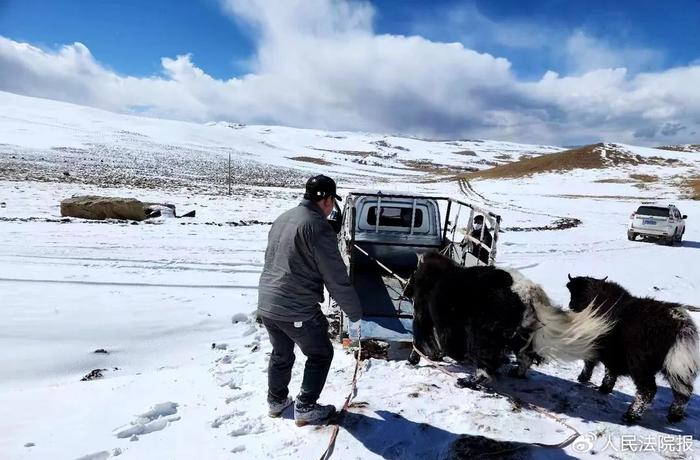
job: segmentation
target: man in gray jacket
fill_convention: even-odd
[[[335,412],[335,406],[316,404],[326,381],[333,355],[333,348],[328,335],[328,322],[321,310],[324,285],[351,321],[358,321],[362,314],[359,299],[351,283],[337,245],[337,236],[327,218],[340,198],[336,193],[336,184],[330,177],[319,175],[307,180],[305,197],[298,206],[282,214],[273,224],[269,233],[264,267],[259,281],[258,313],[268,332],[273,349],[268,368],[268,390],[269,416],[278,417],[292,402],[288,388],[295,359],[294,350],[295,343],[307,358],[300,392],[296,399],[294,410],[295,422],[300,426],[325,420]]]

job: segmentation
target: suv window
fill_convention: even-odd
[[[412,208],[392,207],[388,207],[382,206],[379,218],[379,226],[386,227],[399,227],[410,228],[411,224]],[[373,206],[368,210],[367,221],[369,225],[376,225],[377,221],[377,207]],[[417,228],[421,227],[423,223],[423,212],[419,209],[415,209],[415,216],[414,227]]]
[[[670,213],[669,208],[664,207],[646,206],[640,206],[636,212],[636,214],[648,216],[669,217]]]

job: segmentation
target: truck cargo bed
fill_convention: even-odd
[[[354,272],[353,282],[359,296],[363,309],[363,317],[359,322],[350,324],[349,333],[351,339],[357,338],[357,326],[361,326],[361,334],[363,338],[372,339],[380,339],[399,342],[412,342],[412,318],[413,312],[412,303],[408,300],[401,298],[403,288],[398,280],[375,269]]]

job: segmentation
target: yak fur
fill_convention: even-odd
[[[491,379],[510,351],[516,354],[518,366],[513,372],[515,376],[524,377],[533,360],[542,357],[563,360],[593,359],[596,355],[595,346],[600,335],[610,330],[611,326],[605,319],[594,314],[591,309],[578,313],[567,312],[553,306],[543,289],[517,272],[510,272],[489,266],[462,267],[449,258],[434,252],[420,256],[418,267],[406,288],[405,294],[413,299],[414,311],[413,331],[415,347],[424,354],[434,357],[447,356],[458,361],[470,362],[477,367],[476,377],[469,383],[478,384]]]
[[[657,391],[655,377],[660,371],[670,383],[674,399],[668,411],[668,420],[673,423],[682,419],[693,391],[694,382],[700,367],[700,354],[697,328],[687,312],[684,305],[633,296],[621,286],[613,282],[587,277],[570,277],[567,286],[571,296],[569,308],[574,311],[580,311],[593,303],[595,308],[615,321],[615,327],[599,339],[597,359],[586,360],[584,368],[579,377],[580,383],[588,381],[597,362],[602,362],[607,370],[599,390],[603,393],[611,393],[619,376],[627,375],[631,377],[636,387],[635,399],[622,419],[631,424],[639,419],[652,401]]]

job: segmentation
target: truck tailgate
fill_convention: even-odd
[[[360,322],[350,324],[348,330],[351,339],[357,339],[358,325],[361,329],[362,338],[373,339],[378,339],[401,342],[409,342],[413,341],[412,330],[412,320],[413,308],[410,300],[402,299],[401,296],[403,289],[399,281],[392,277],[374,269],[355,271],[353,282],[363,308],[363,316]]]

